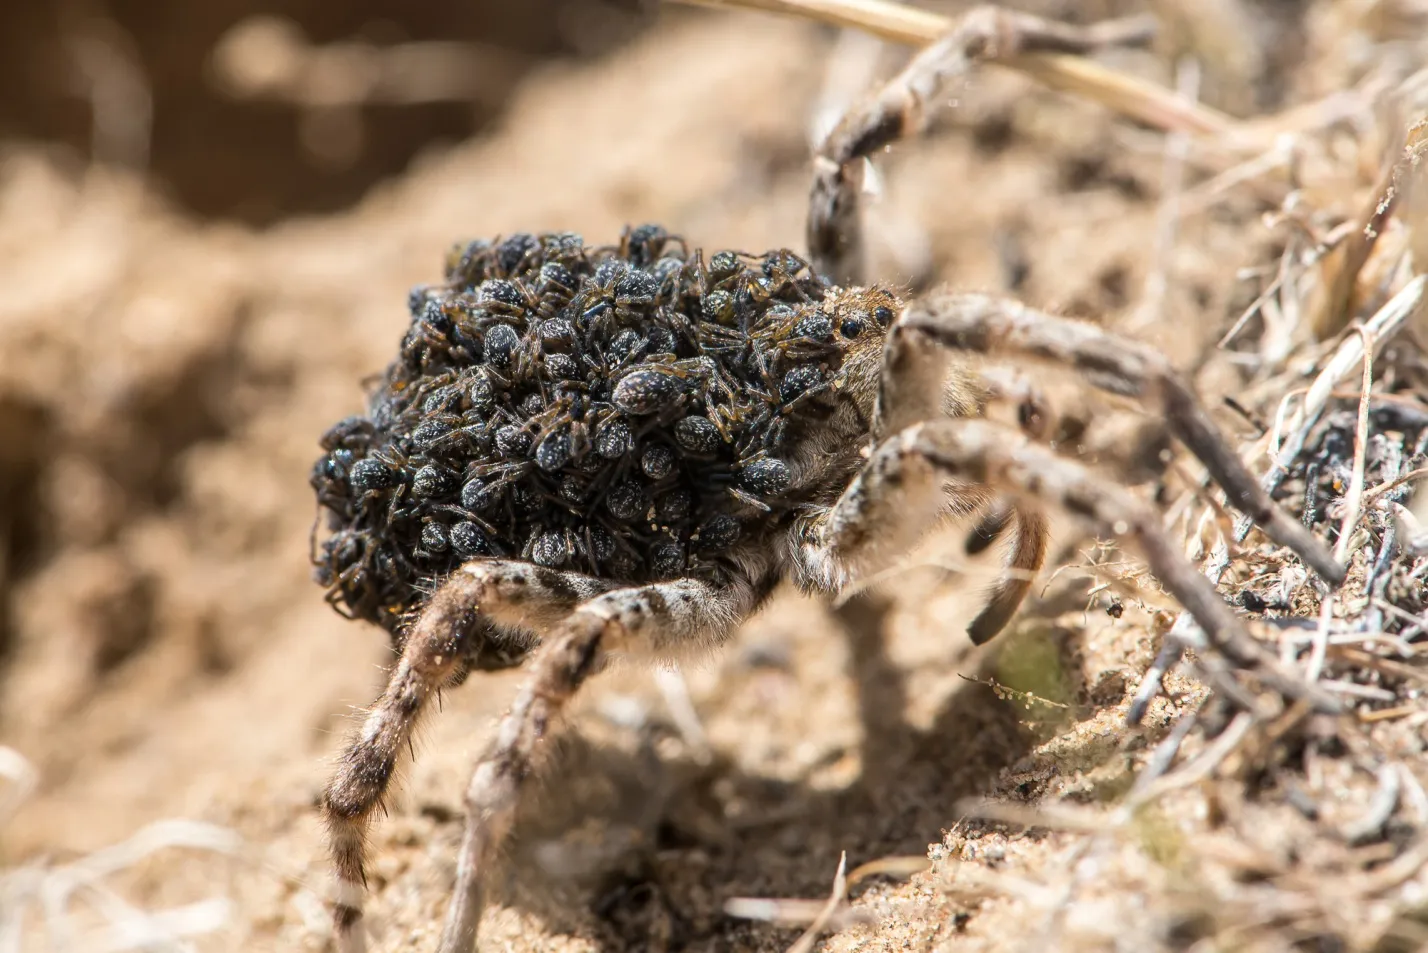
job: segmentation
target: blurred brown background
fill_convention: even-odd
[[[194,213],[264,224],[284,215],[335,210],[353,202],[375,181],[401,172],[423,151],[488,129],[521,79],[545,60],[595,57],[629,40],[651,18],[653,0],[474,0],[468,3],[303,0],[269,4],[226,0],[198,4],[169,0],[16,0],[0,13],[0,139],[44,141],[70,162],[96,159],[146,170],[157,188]]]

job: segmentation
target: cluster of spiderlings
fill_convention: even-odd
[[[1356,455],[1357,396],[1330,408],[1312,429],[1305,451],[1292,460],[1278,496],[1292,507],[1298,497],[1303,524],[1322,532],[1330,542],[1336,542],[1342,518],[1337,509],[1352,482]],[[1386,380],[1384,398],[1370,410],[1368,440],[1363,449],[1365,486],[1381,488],[1376,491],[1385,503],[1406,504],[1414,486],[1400,478],[1428,464],[1428,418],[1417,399],[1398,399],[1408,396],[1411,384]],[[1383,616],[1381,630],[1392,635],[1413,627],[1428,607],[1428,593],[1415,573],[1420,565],[1398,534],[1400,529],[1391,508],[1379,507],[1364,515],[1374,553],[1367,561],[1364,587],[1399,611]],[[1253,611],[1286,608],[1274,594],[1248,586],[1240,592],[1240,603]]]
[[[369,416],[345,420],[327,433],[311,480],[332,531],[315,555],[318,579],[350,614],[392,627],[461,562],[478,557],[509,557],[632,583],[694,574],[718,579],[721,554],[749,530],[750,518],[782,508],[791,475],[779,452],[783,432],[808,398],[824,389],[841,360],[830,315],[822,306],[830,286],[788,251],[758,257],[723,251],[706,260],[654,225],[627,230],[619,246],[591,248],[573,234],[515,235],[497,243],[476,241],[451,251],[444,285],[415,288],[410,297],[411,322],[398,357],[371,399]]]

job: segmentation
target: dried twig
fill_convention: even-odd
[[[1198,722],[1198,709],[1181,717],[1164,740],[1155,749],[1138,776],[1126,800],[1126,806],[1133,809],[1146,802],[1152,796],[1154,784],[1169,771],[1183,743]]]
[[[1392,480],[1366,491],[1362,500],[1362,507],[1366,509],[1376,503],[1379,498],[1398,489],[1404,485],[1428,475],[1428,467],[1420,467],[1399,476]]]
[[[1160,797],[1169,792],[1193,785],[1209,777],[1245,740],[1256,719],[1249,712],[1240,712],[1220,734],[1198,755],[1177,771],[1159,778],[1147,784],[1141,791],[1135,804],[1140,805]]]
[[[1189,612],[1182,611],[1167,634],[1161,649],[1151,666],[1146,672],[1128,709],[1126,719],[1128,725],[1133,726],[1140,724],[1152,702],[1162,690],[1164,677],[1181,659],[1186,648],[1203,646],[1203,638]],[[1202,573],[1216,585],[1229,565],[1230,557],[1228,544],[1222,539],[1215,546],[1202,567]]]
[[[689,747],[693,759],[699,764],[710,764],[713,758],[713,752],[706,732],[690,695],[688,684],[681,669],[660,666],[655,669],[654,680],[662,696],[671,719],[682,738]]]
[[[1328,593],[1323,598],[1320,608],[1319,623],[1314,632],[1309,660],[1306,667],[1305,679],[1313,683],[1320,678],[1327,652],[1330,628],[1335,598],[1334,593]]]

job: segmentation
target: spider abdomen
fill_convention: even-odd
[[[721,251],[706,261],[653,225],[628,230],[619,245],[593,248],[573,234],[519,235],[459,246],[449,255],[445,284],[415,289],[410,298],[411,324],[364,417],[350,418],[328,432],[312,480],[332,532],[315,556],[319,579],[347,612],[393,629],[448,574],[468,558],[507,556],[622,582],[648,582],[689,575],[719,580],[727,548],[742,536],[767,530],[767,516],[789,506],[790,470],[781,457],[788,426],[837,372],[842,360],[830,284],[787,250],[756,256]]]

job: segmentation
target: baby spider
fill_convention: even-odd
[[[331,532],[313,558],[330,600],[351,615],[386,626],[400,655],[386,686],[346,749],[323,799],[336,880],[335,929],[339,953],[361,951],[365,833],[417,722],[436,692],[480,670],[530,663],[530,674],[473,774],[465,798],[468,814],[441,951],[467,953],[474,947],[486,878],[550,726],[585,680],[614,655],[667,658],[722,642],[787,578],[806,590],[833,594],[904,550],[929,526],[952,514],[983,514],[971,549],[1008,534],[1007,570],[969,630],[979,644],[1002,630],[1020,605],[1046,555],[1046,506],[1061,507],[1100,533],[1127,538],[1207,635],[1206,668],[1243,667],[1285,694],[1333,704],[1279,668],[1162,529],[1158,513],[1122,486],[982,416],[989,392],[958,354],[1064,365],[1097,388],[1144,401],[1200,460],[1234,505],[1333,585],[1344,575],[1320,541],[1270,501],[1162,354],[1096,328],[991,297],[942,293],[912,301],[862,282],[857,208],[862,158],[906,134],[924,103],[934,100],[949,46],[923,53],[882,92],[843,120],[818,155],[808,229],[811,261],[783,249],[758,256],[724,250],[707,258],[654,225],[629,229],[617,245],[593,248],[571,234],[519,235],[454,248],[442,283],[413,291],[411,325],[365,416],[344,421],[327,433],[312,479]],[[1020,40],[1030,44],[1037,23],[1017,18]],[[1055,48],[1075,45],[1056,27]]]

